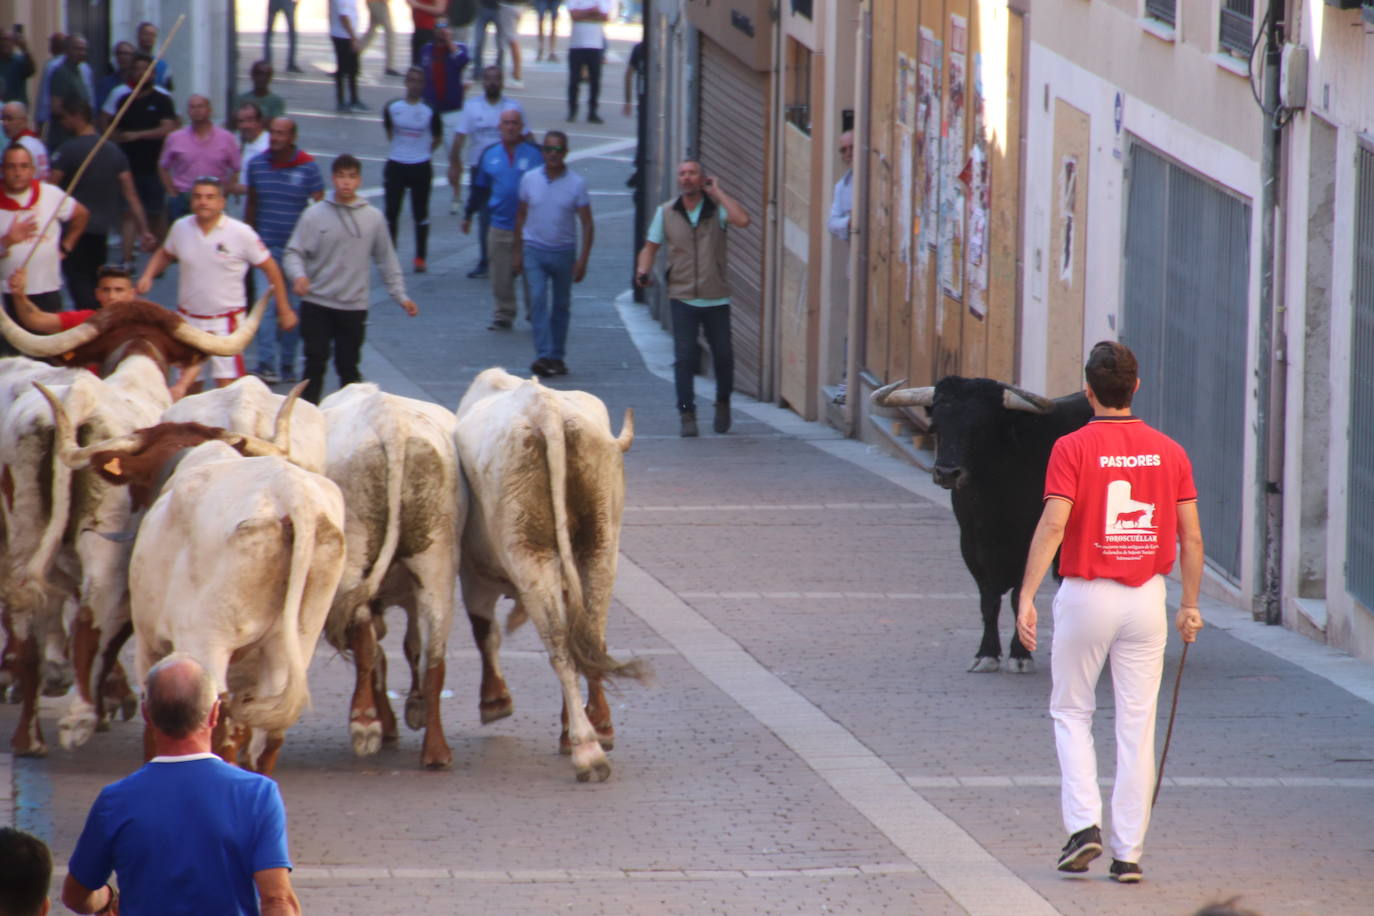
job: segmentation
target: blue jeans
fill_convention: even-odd
[[[275,371],[284,375],[295,376],[294,363],[300,342],[299,322],[295,329],[285,332],[279,330],[276,317],[277,307],[275,297],[269,297],[262,321],[254,338],[258,369]],[[280,266],[282,262],[283,251],[272,248],[271,254]]]
[[[475,39],[473,63],[473,72],[479,82],[483,65],[483,55],[488,24],[492,25],[496,32],[496,46],[497,50],[495,64],[498,68],[503,66],[505,46],[508,40],[501,23],[501,13],[499,7],[495,9],[478,8],[473,24]]]
[[[525,244],[523,248],[523,267],[528,287],[528,304],[537,358],[560,360],[564,358],[566,341],[570,320],[571,291],[576,253],[575,249],[552,251]],[[551,291],[552,308],[548,305]]]

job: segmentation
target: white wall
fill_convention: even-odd
[[[226,96],[230,83],[228,71],[228,0],[113,0],[111,7],[111,41],[134,40],[137,24],[144,20],[156,23],[160,28],[159,47],[183,12],[187,19],[168,47],[166,57],[173,74],[175,89],[174,94],[179,112],[184,112],[186,99],[192,94],[202,94],[211,99],[217,118],[222,117]],[[238,0],[240,5],[256,3],[265,7],[265,0]]]

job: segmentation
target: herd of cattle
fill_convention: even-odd
[[[383,610],[398,606],[406,612],[404,650],[412,675],[403,715],[409,727],[424,730],[421,763],[434,769],[452,764],[439,712],[447,642],[459,587],[482,662],[480,713],[484,723],[512,714],[513,705],[499,662],[498,596],[515,598],[510,626],[532,618],[563,690],[564,727],[560,742],[580,781],[607,779],[614,732],[603,688],[606,678],[646,676],[644,666],[608,655],[604,633],[615,573],[624,496],[623,455],[634,439],[631,413],[616,437],[603,402],[584,392],[556,391],[492,368],[478,375],[454,412],[356,383],[317,406],[275,394],[255,377],[187,398],[167,386],[168,371],[243,349],[261,321],[265,296],[233,338],[207,336],[150,302],[109,307],[81,326],[51,337],[28,334],[0,312],[0,332],[27,357],[0,359],[0,587],[6,645],[1,673],[23,703],[12,745],[17,755],[46,753],[37,713],[39,691],[72,695],[57,724],[62,747],[81,746],[119,710],[127,719],[138,707],[118,658],[123,644],[134,634],[137,681],[157,660],[176,650],[196,656],[217,680],[225,705],[214,748],[222,757],[271,773],[288,729],[308,703],[307,668],[321,634],[357,668],[348,726],[356,754],[372,754],[398,734],[385,683]]]

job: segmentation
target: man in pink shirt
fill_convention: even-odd
[[[196,178],[207,176],[220,179],[227,193],[241,193],[237,181],[241,160],[237,141],[233,134],[212,122],[212,105],[204,95],[193,95],[188,99],[187,110],[190,124],[167,135],[158,163],[160,176],[168,197],[168,215],[171,222],[189,213],[189,192]]]

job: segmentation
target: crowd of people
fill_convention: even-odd
[[[382,106],[380,121],[390,148],[381,174],[385,200],[380,214],[358,193],[363,164],[351,155],[334,159],[328,183],[319,163],[300,145],[298,124],[273,86],[272,27],[280,13],[288,23],[288,71],[298,71],[293,2],[271,0],[263,58],[249,67],[250,88],[236,96],[222,123],[205,95],[190,94],[179,111],[172,72],[157,55],[158,25],[146,22],[111,48],[108,77],[94,78],[85,36],[53,34],[48,44],[53,58],[37,73],[20,28],[0,31],[0,92],[4,100],[4,186],[0,193],[0,284],[8,313],[34,330],[33,311],[86,317],[103,307],[96,286],[111,269],[132,280],[141,296],[171,263],[180,262],[175,307],[190,322],[213,333],[229,333],[243,320],[263,278],[269,309],[252,347],[241,357],[215,359],[209,373],[219,386],[251,372],[270,384],[308,378],[307,397],[319,398],[331,355],[342,385],[360,379],[357,364],[367,309],[367,264],[375,261],[392,298],[411,315],[418,310],[405,291],[395,248],[407,196],[414,225],[414,273],[427,272],[434,157],[447,151],[452,215],[460,215],[463,234],[476,233],[480,255],[466,276],[491,281],[493,332],[513,329],[522,290],[536,346],[531,371],[543,377],[564,374],[572,285],[585,277],[595,230],[585,181],[568,166],[569,134],[555,129],[536,139],[520,102],[507,94],[506,50],[511,50],[511,84],[521,86],[515,24],[528,3],[411,1],[416,37],[402,95]],[[364,32],[359,16],[360,0],[328,0],[338,110],[352,116],[367,109],[357,94],[358,59],[373,38],[384,37],[384,74],[395,75],[390,16],[385,3],[367,3],[372,21]],[[589,80],[588,120],[598,122],[600,75],[613,0],[569,0],[569,121],[577,118],[579,83]],[[349,273],[360,280],[344,298],[336,284],[338,259],[299,232],[329,214],[356,230],[339,248],[367,239]],[[563,0],[534,3],[539,28],[538,60],[557,60],[552,24]],[[494,27],[496,40],[491,52],[485,36]],[[119,117],[106,143],[99,137]]]

